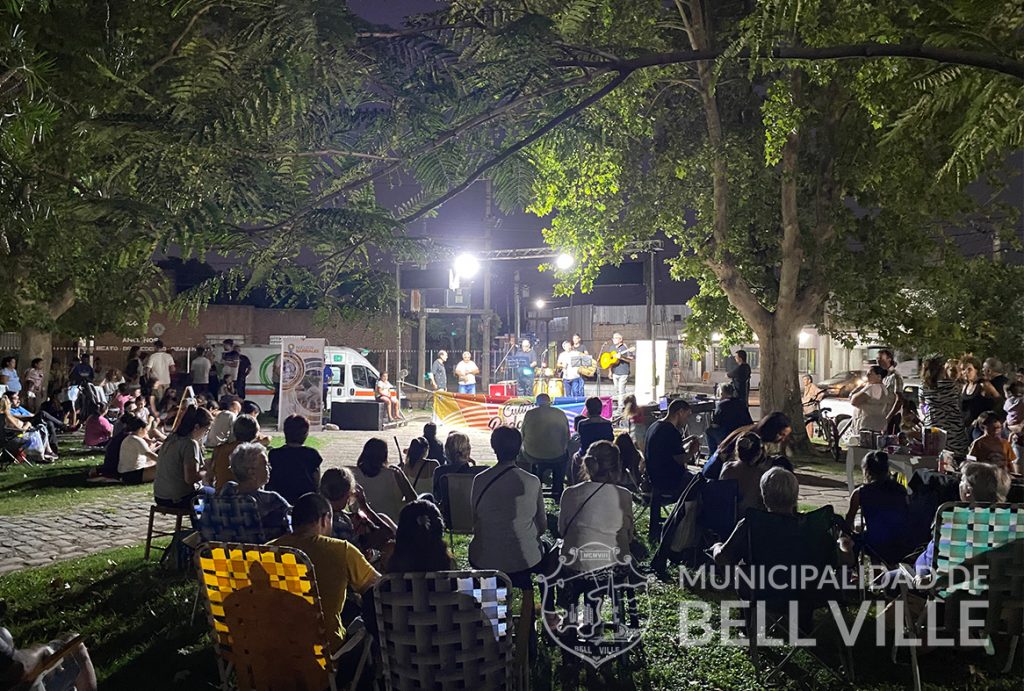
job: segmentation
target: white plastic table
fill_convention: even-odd
[[[889,463],[891,468],[901,473],[908,484],[915,470],[922,468],[934,470],[938,468],[938,456],[895,454],[889,454]],[[851,495],[855,487],[854,477],[855,473],[860,467],[862,459],[866,454],[874,449],[852,445],[848,448],[846,464],[848,491]]]

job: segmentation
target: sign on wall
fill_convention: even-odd
[[[311,428],[319,429],[322,424],[323,408],[323,378],[325,338],[286,337],[281,339],[281,364],[279,412],[279,429],[283,428],[284,420],[291,415],[301,415],[309,421]]]

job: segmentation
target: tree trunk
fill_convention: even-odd
[[[802,422],[803,416],[798,369],[798,355],[799,333],[802,325],[793,321],[789,323],[781,323],[778,314],[771,320],[769,329],[758,332],[760,355],[760,407],[762,415],[776,411],[782,411],[789,417],[792,424],[792,446],[801,447],[806,444],[806,431]]]
[[[48,330],[42,330],[27,325],[22,327],[20,334],[21,341],[18,362],[19,375],[23,374],[29,367],[32,361],[37,358],[43,358],[44,376],[41,393],[36,394],[44,398],[37,398],[34,405],[39,406],[45,399],[47,385],[50,374],[50,366],[52,358],[52,333]]]

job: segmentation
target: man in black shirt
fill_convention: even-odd
[[[700,447],[699,437],[689,437],[684,440],[680,431],[686,424],[691,414],[690,405],[684,400],[678,399],[671,402],[666,417],[653,423],[648,429],[645,442],[646,470],[652,489],[652,497],[649,535],[653,541],[660,537],[662,519],[660,513],[661,506],[668,501],[676,501],[692,477],[686,465],[695,460]]]
[[[746,404],[735,397],[735,387],[730,384],[725,384],[720,387],[720,397],[706,432],[707,441],[709,449],[712,453],[727,436],[740,427],[752,424],[753,422]]]
[[[238,368],[235,383],[235,393],[240,399],[244,400],[246,396],[246,392],[247,378],[252,370],[251,360],[242,352],[240,346],[235,345],[234,350],[238,356]]]
[[[601,416],[603,404],[599,397],[591,397],[585,400],[585,408],[586,416],[577,419],[574,424],[579,437],[580,447],[578,456],[583,457],[592,443],[601,440],[614,441],[614,431],[611,421]]]
[[[745,405],[749,405],[749,400],[751,369],[747,361],[747,351],[740,349],[733,355],[737,364],[727,375],[733,382],[736,393],[736,399],[740,401]]]

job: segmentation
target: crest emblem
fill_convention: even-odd
[[[542,619],[548,635],[564,650],[597,668],[637,646],[641,641],[650,618],[650,602],[647,594],[649,579],[638,571],[630,554],[620,555],[618,548],[596,543],[588,543],[580,547],[571,549],[569,555],[560,555],[558,567],[553,574],[539,577],[542,588]]]

